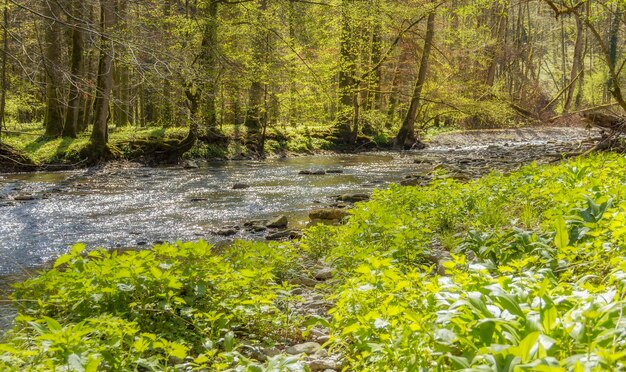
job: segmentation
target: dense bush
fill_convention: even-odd
[[[57,260],[53,269],[16,286],[15,298],[22,311],[9,343],[0,346],[5,353],[0,359],[0,367],[9,367],[20,370],[27,366],[37,365],[43,369],[65,366],[74,371],[93,366],[112,370],[146,368],[158,370],[168,365],[183,364],[190,366],[220,368],[228,366],[234,357],[223,352],[232,352],[240,344],[268,344],[275,338],[300,337],[291,333],[293,318],[286,305],[290,300],[289,288],[275,279],[287,276],[295,256],[277,246],[242,242],[234,245],[221,255],[213,254],[208,244],[201,242],[155,246],[152,250],[111,253],[101,250],[82,254],[84,247],[79,245]]]

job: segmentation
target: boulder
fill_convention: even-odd
[[[405,180],[401,181],[400,184],[402,186],[426,186],[431,181],[431,177],[427,176],[419,175],[413,175],[405,177]]]
[[[336,221],[341,220],[346,217],[350,215],[350,213],[344,210],[336,208],[326,208],[324,209],[317,209],[309,212],[309,216],[310,220],[317,220]]]
[[[296,230],[291,230],[290,233],[290,239],[300,239],[304,236],[303,235],[302,231]]]
[[[263,225],[255,225],[251,227],[251,230],[254,232],[259,232],[266,231],[267,229],[267,227]]]
[[[266,227],[271,228],[286,228],[288,225],[288,219],[285,215],[281,215],[269,221],[266,225]]]
[[[370,195],[362,193],[357,193],[353,194],[345,194],[341,195],[336,199],[339,201],[351,203],[366,201],[370,199]]]
[[[251,220],[244,223],[244,227],[252,227],[258,225],[265,225],[269,222],[266,220]]]

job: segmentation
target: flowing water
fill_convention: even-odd
[[[415,158],[429,158],[437,163],[456,164],[462,167],[473,164],[461,159],[487,159],[471,176],[497,168],[506,170],[522,163],[541,158],[547,153],[557,153],[573,146],[573,140],[582,140],[590,135],[578,130],[575,135],[568,133],[530,138],[519,135],[503,139],[488,135],[477,143],[474,138],[471,143],[444,141],[422,152],[406,152],[370,153],[353,155],[312,156],[260,161],[223,162],[204,164],[196,169],[184,169],[180,166],[155,168],[120,164],[69,172],[17,174],[0,175],[0,280],[40,267],[66,252],[73,243],[82,242],[90,249],[101,247],[111,248],[146,247],[156,242],[203,239],[213,242],[226,239],[213,233],[220,227],[283,214],[289,217],[290,227],[304,227],[309,210],[332,203],[336,195],[344,193],[368,192],[402,180],[406,174],[425,174],[432,171],[433,161],[416,165]],[[321,175],[299,175],[300,170],[335,170],[343,172]],[[234,183],[248,184],[249,189],[233,190]],[[236,237],[256,238],[241,230]]]

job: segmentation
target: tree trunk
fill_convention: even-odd
[[[216,105],[218,89],[218,60],[217,56],[218,34],[218,14],[219,0],[210,0],[208,3],[208,10],[206,18],[206,22],[202,36],[200,63],[206,76],[205,82],[201,90],[205,96],[203,102],[203,119],[207,131],[212,132],[217,131],[217,107]]]
[[[335,132],[339,141],[345,143],[354,143],[352,126],[354,117],[354,108],[356,103],[355,84],[356,65],[355,48],[353,41],[354,34],[352,29],[350,11],[353,0],[342,0],[342,23],[340,53],[340,68],[338,80],[339,101]]]
[[[375,17],[372,33],[371,58],[371,63],[376,64],[381,60],[382,56],[382,21],[380,0],[376,0],[374,5]],[[374,90],[370,104],[370,108],[373,110],[380,110],[382,101],[381,84],[381,66],[378,66],[372,74],[371,89]]]
[[[569,111],[573,100],[576,87],[575,80],[580,78],[580,74],[582,73],[583,45],[584,40],[583,27],[583,21],[579,17],[575,17],[577,31],[571,72],[570,73],[570,77],[569,86],[563,111],[565,112]]]
[[[62,52],[60,13],[59,4],[55,1],[48,1],[43,6],[43,13],[47,17],[44,21],[45,26],[44,61],[45,59],[46,82],[46,98],[44,124],[46,136],[57,137],[62,134],[63,126],[63,105],[61,101],[61,92],[62,76],[61,71],[62,59],[61,50]]]
[[[421,94],[426,78],[427,71],[430,53],[434,36],[435,18],[435,13],[431,12],[428,16],[427,23],[427,29],[424,43],[424,47],[417,79],[412,96],[409,109],[398,133],[395,139],[395,146],[403,149],[408,140],[414,141],[414,128],[417,110],[420,103]]]
[[[79,26],[75,25],[72,29],[71,73],[71,77],[69,89],[69,96],[68,105],[65,118],[65,123],[63,131],[63,136],[76,138],[79,129],[83,124],[79,122],[83,116],[81,112],[82,103],[81,100],[83,90],[82,85],[83,73],[82,75],[83,65],[83,32]],[[77,19],[81,20],[83,18],[81,9],[83,5],[81,1],[75,0],[71,2],[71,11]]]
[[[262,129],[267,123],[267,113],[265,112],[266,104],[265,102],[267,85],[264,81],[268,81],[265,76],[266,72],[265,66],[267,62],[269,50],[269,33],[265,30],[259,30],[257,35],[254,39],[253,51],[255,64],[258,67],[254,73],[254,79],[249,90],[249,102],[246,117],[244,124],[247,129],[250,148],[260,154],[263,152],[262,143]],[[262,0],[259,9],[261,13],[267,9],[267,0]]]
[[[608,44],[608,60],[609,66],[613,66],[614,71],[617,63],[618,45],[619,29],[622,16],[622,13],[619,6],[618,6],[614,14],[612,19],[608,37],[609,41]],[[609,79],[607,83],[608,90],[613,93],[619,84],[619,83],[614,75],[616,73],[611,73]]]
[[[108,35],[112,30],[115,24],[115,8],[114,0],[100,0],[101,14],[101,21],[100,58],[98,73],[98,78],[93,129],[91,139],[94,146],[94,155],[98,157],[102,156],[105,151],[108,138],[108,123],[110,115],[110,102],[113,83],[113,49]]]
[[[0,101],[0,139],[1,141],[3,127],[6,127],[5,115],[6,103],[6,95],[8,87],[7,84],[7,66],[8,44],[8,0],[4,0],[3,17],[3,41],[2,64],[1,90]]]

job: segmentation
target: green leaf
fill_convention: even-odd
[[[516,298],[505,292],[498,292],[493,295],[498,299],[501,306],[510,313],[514,315],[518,316],[525,319],[525,315],[522,309],[518,303]]]
[[[53,266],[53,268],[56,268],[71,261],[71,260],[73,257],[71,255],[67,254],[60,256],[55,262]]]
[[[180,359],[184,359],[187,355],[187,351],[188,351],[187,347],[181,344],[172,342],[168,345],[169,347],[169,354],[174,357]]]
[[[563,217],[558,217],[555,222],[556,234],[554,240],[555,244],[557,248],[562,249],[566,248],[569,244],[569,235],[566,223]]]
[[[550,305],[541,310],[541,314],[542,320],[542,324],[544,332],[549,332],[554,329],[557,324],[558,316],[558,312],[556,306]]]
[[[60,331],[62,328],[61,324],[54,319],[49,317],[43,317],[43,318],[48,326],[49,329],[53,331]]]
[[[531,357],[531,352],[536,345],[540,334],[539,332],[533,332],[525,337],[519,344],[518,346],[510,349],[511,354],[521,358],[524,363],[528,362]]]
[[[234,350],[234,334],[231,330],[231,332],[228,332],[224,337],[224,347],[225,351],[230,352]]]
[[[80,372],[84,372],[85,370],[82,360],[80,356],[74,353],[72,353],[67,357],[67,361],[69,368],[70,371]]]
[[[86,246],[85,244],[75,244],[71,249],[70,254],[73,256],[77,256],[79,255],[85,250]]]
[[[97,372],[99,369],[101,358],[100,356],[94,356],[90,357],[88,362],[86,366],[85,367],[85,372]]]
[[[447,357],[452,363],[453,366],[457,369],[466,369],[464,368],[470,369],[471,365],[467,358],[463,357],[453,356],[455,355],[448,354]]]
[[[123,292],[130,292],[134,291],[135,287],[135,286],[130,284],[118,283],[117,286],[118,289]]]

